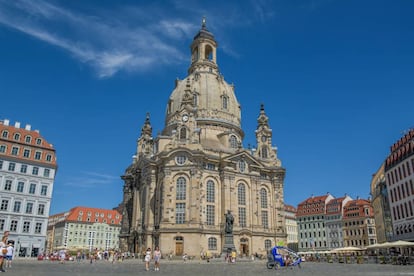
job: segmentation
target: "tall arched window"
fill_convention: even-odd
[[[268,151],[266,146],[263,146],[261,151],[262,155],[262,158],[268,158]]]
[[[230,147],[232,148],[236,148],[238,147],[238,143],[237,138],[235,135],[231,135],[230,138]]]
[[[185,140],[187,137],[187,131],[185,127],[184,127],[180,129],[180,138],[181,140]]]
[[[207,202],[214,203],[215,201],[215,189],[214,182],[212,180],[208,180],[210,181],[207,181]]]
[[[242,183],[238,185],[238,204],[241,205],[246,205],[246,193],[245,184],[242,184]]]
[[[268,203],[267,192],[265,188],[262,188],[260,191],[261,204],[261,208],[267,209],[266,208],[268,207]]]
[[[227,110],[228,108],[228,97],[226,96],[222,96],[222,108]]]
[[[176,186],[176,200],[185,200],[186,198],[186,179],[184,177],[180,177],[177,179]]]
[[[198,97],[197,93],[193,93],[193,104],[196,108],[198,104]]]

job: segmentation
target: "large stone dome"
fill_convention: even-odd
[[[166,119],[164,133],[166,134],[171,130],[175,129],[181,120],[181,116],[185,113],[194,117],[198,127],[209,126],[218,126],[223,127],[237,133],[240,138],[244,137],[241,128],[241,115],[240,106],[235,94],[233,85],[229,85],[220,73],[217,65],[216,52],[217,44],[213,35],[207,30],[204,19],[202,27],[195,37],[191,46],[191,64],[188,71],[188,76],[182,80],[176,80],[176,86],[170,96],[166,112]]]

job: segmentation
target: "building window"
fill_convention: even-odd
[[[37,222],[35,226],[35,231],[33,231],[37,234],[41,233],[42,229],[42,223],[38,222]]]
[[[231,135],[230,138],[230,147],[235,149],[238,148],[238,141],[236,136],[235,135]]]
[[[26,208],[26,212],[27,214],[31,214],[33,210],[33,203],[29,203],[31,202],[27,203]]]
[[[176,224],[184,224],[185,220],[185,203],[176,203]]]
[[[270,249],[272,245],[272,244],[271,240],[267,239],[266,238],[264,246],[266,250],[266,251]]]
[[[5,228],[5,219],[0,219],[0,231],[3,231]]]
[[[0,160],[0,169],[4,168],[3,167],[3,162],[4,161]]]
[[[211,250],[217,250],[217,239],[213,237],[210,237],[208,240],[208,249]]]
[[[27,165],[23,164],[22,163],[20,170],[21,173],[27,173]]]
[[[3,211],[7,211],[8,207],[8,205],[9,201],[5,199],[3,199],[0,206],[0,210]]]
[[[20,213],[21,203],[20,201],[15,201],[14,203],[13,212],[18,213]]]
[[[22,232],[25,233],[29,233],[30,229],[30,222],[26,221],[23,223],[23,228]]]
[[[18,182],[17,191],[17,192],[21,192],[22,193],[24,189],[24,182]]]
[[[268,158],[268,151],[266,146],[263,146],[261,151],[262,157],[263,158]]]
[[[0,145],[0,151],[1,153],[5,153],[6,151],[6,146],[4,145]]]
[[[186,179],[184,177],[180,177],[177,179],[176,188],[176,200],[185,200],[186,198]]]
[[[41,188],[41,195],[46,196],[47,195],[47,191],[48,187],[47,185],[42,185]]]
[[[245,205],[246,203],[246,195],[245,184],[242,184],[242,183],[238,185],[238,204],[241,205]]]
[[[20,139],[20,134],[19,133],[15,133],[14,136],[14,140],[19,141]]]
[[[30,150],[28,149],[24,149],[23,156],[23,157],[28,158],[30,157]]]
[[[46,154],[46,160],[47,162],[51,162],[52,158],[52,155],[48,154],[47,156]]]
[[[32,138],[30,137],[32,136],[26,136],[25,139],[26,144],[27,143],[31,143]]]
[[[246,167],[246,162],[244,160],[240,160],[238,163],[239,171],[243,173],[244,171],[245,173]]]
[[[12,220],[10,226],[10,231],[12,232],[16,232],[17,230],[18,221],[16,220]]]
[[[186,156],[182,155],[176,157],[176,162],[178,165],[182,165],[185,164],[186,160],[187,160]]]
[[[30,184],[29,193],[31,194],[35,194],[36,188],[36,184],[32,183]]]
[[[38,138],[36,140],[36,144],[39,145],[41,145],[42,141],[42,139]]]
[[[180,135],[179,139],[181,140],[185,140],[187,137],[187,131],[185,127],[182,127],[180,130]]]
[[[4,130],[2,134],[3,139],[4,138],[8,138],[8,131],[6,130]]]
[[[268,212],[264,210],[261,211],[262,223],[263,227],[267,229],[268,227]]]
[[[13,163],[9,163],[8,171],[9,170],[10,171],[14,171],[15,169],[15,165],[17,164]]]
[[[222,108],[227,110],[228,108],[228,97],[224,95],[222,97]]]
[[[267,192],[265,188],[262,188],[260,191],[261,204],[261,208],[262,208],[266,209],[268,206]]]
[[[19,148],[14,146],[12,148],[11,154],[17,156],[19,152]]]
[[[242,227],[246,227],[247,223],[246,225],[246,208],[242,207],[240,207],[238,208],[239,214],[239,226]]]
[[[32,172],[33,175],[38,175],[39,168],[37,167],[33,167]]]
[[[36,151],[35,154],[34,159],[39,160],[41,160],[41,157],[42,153],[38,151]]]
[[[215,206],[213,205],[207,205],[207,210],[206,217],[207,221],[206,222],[207,225],[214,225],[215,219]]]
[[[50,169],[44,169],[43,176],[45,177],[49,177],[50,175]]]
[[[215,201],[215,186],[213,181],[212,180],[208,180],[207,183],[207,202],[214,203]]]
[[[4,190],[9,191],[11,190],[12,184],[12,180],[6,180],[5,183]]]
[[[38,215],[44,215],[45,207],[45,205],[43,204],[39,204],[38,209]]]

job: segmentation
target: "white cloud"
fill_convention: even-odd
[[[151,70],[158,66],[173,65],[189,61],[189,53],[182,51],[182,40],[191,39],[200,26],[202,16],[207,16],[208,28],[219,34],[223,47],[223,51],[233,57],[238,57],[237,52],[225,38],[225,33],[230,29],[251,23],[248,16],[238,4],[228,4],[224,2],[219,5],[206,5],[201,2],[190,3],[174,0],[168,1],[163,5],[154,3],[146,6],[142,4],[133,6],[115,6],[110,10],[100,6],[94,6],[88,14],[86,7],[81,11],[67,8],[45,0],[18,0],[12,1],[0,0],[0,24],[20,31],[35,38],[65,50],[78,60],[91,66],[99,77],[110,77],[121,71],[130,72]],[[256,13],[262,21],[271,14],[267,0],[252,1],[253,9],[249,13]],[[180,11],[187,19],[179,17]]]
[[[26,0],[9,2],[0,0],[0,23],[43,41],[66,50],[75,58],[92,66],[100,77],[109,77],[120,71],[140,71],[167,64],[176,64],[186,60],[186,55],[180,52],[174,45],[178,39],[190,32],[191,24],[181,21],[163,21],[158,25],[156,21],[137,27],[128,27],[125,22],[113,20],[111,16],[104,18],[77,13],[71,11],[44,1],[31,2]],[[115,10],[112,16],[117,15]]]
[[[104,186],[113,185],[120,182],[121,180],[119,176],[112,176],[110,175],[93,172],[83,172],[82,174],[76,177],[70,179],[64,180],[63,181],[63,185],[68,187],[75,188],[86,188],[88,189],[93,188],[103,188]]]

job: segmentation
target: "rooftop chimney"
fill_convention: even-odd
[[[16,120],[15,124],[15,128],[20,128],[20,122],[17,122]]]
[[[25,129],[26,130],[30,131],[31,129],[31,125],[30,124],[26,124]]]
[[[9,122],[11,122],[7,119],[4,120],[4,125],[7,126],[9,126]]]

